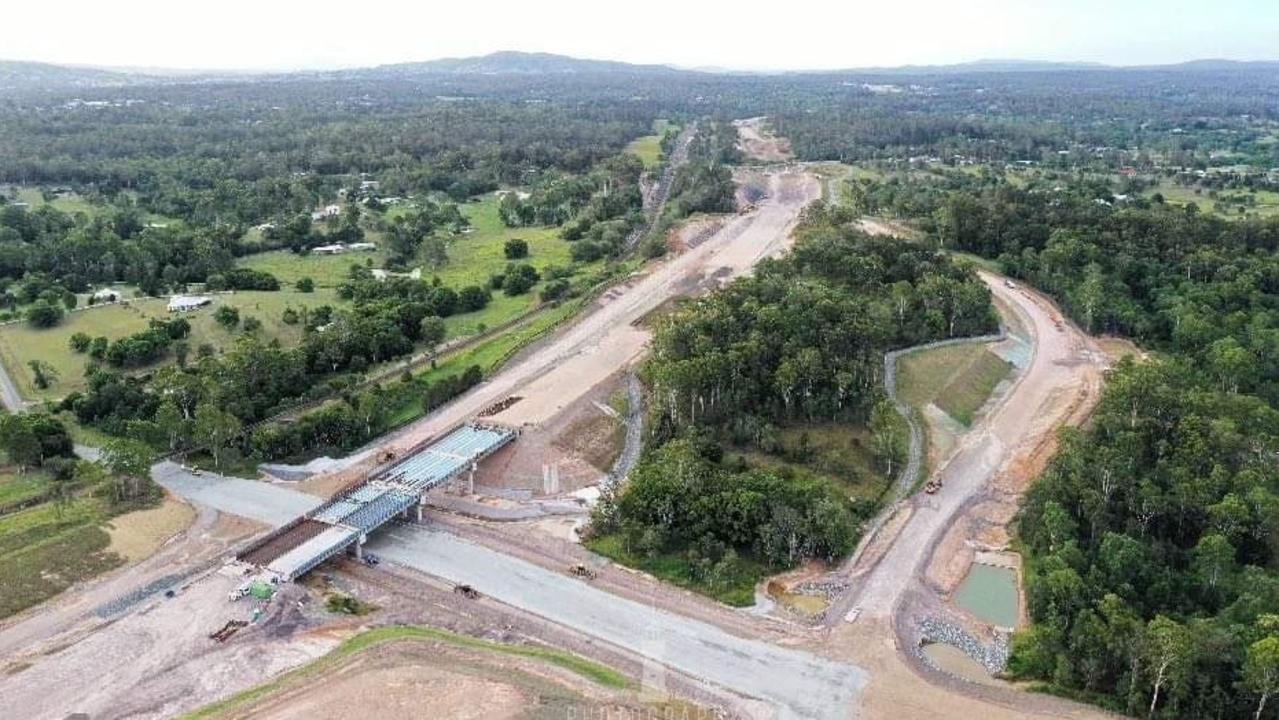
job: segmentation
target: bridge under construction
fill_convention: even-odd
[[[255,543],[236,557],[242,561],[263,568],[282,580],[294,580],[328,559],[348,549],[361,558],[361,548],[370,533],[397,517],[407,517],[412,510],[420,522],[426,492],[463,478],[470,485],[479,462],[515,439],[516,431],[494,424],[469,423],[425,444],[397,461],[379,468],[362,481],[341,491],[327,502]]]

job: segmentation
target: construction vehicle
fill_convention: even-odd
[[[454,587],[454,592],[461,595],[465,598],[471,600],[476,600],[480,598],[481,594],[471,586],[467,584],[459,584]]]
[[[569,574],[578,577],[589,580],[593,580],[597,575],[595,571],[583,563],[577,563],[570,566],[568,570]]]
[[[231,602],[235,602],[249,594],[251,586],[251,582],[246,582],[229,592],[228,598]]]
[[[247,626],[248,622],[241,620],[230,620],[222,628],[207,636],[211,639],[221,643],[225,642],[239,630]]]

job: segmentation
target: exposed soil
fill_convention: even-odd
[[[644,706],[634,702],[633,693],[615,692],[545,663],[478,650],[464,649],[438,642],[406,640],[370,649],[314,678],[285,688],[231,716],[282,720],[296,718],[344,720],[353,717],[434,717],[461,720],[497,720],[540,717],[590,717],[608,712],[641,711]]]
[[[163,545],[189,527],[196,518],[196,511],[188,504],[166,497],[158,507],[131,512],[114,518],[108,523],[107,531],[111,539],[107,552],[114,552],[132,564],[151,556]]]
[[[738,129],[739,147],[749,158],[763,162],[784,162],[794,158],[790,140],[773,135],[767,127],[767,120],[764,116],[734,121],[734,126]]]

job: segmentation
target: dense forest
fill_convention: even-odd
[[[853,195],[862,202],[909,197],[932,244],[997,259],[1008,273],[1053,294],[1076,321],[1090,332],[1126,334],[1154,352],[1149,359],[1129,358],[1113,370],[1094,420],[1086,429],[1069,432],[1058,456],[1032,489],[1017,526],[1027,554],[1029,608],[1035,625],[1015,638],[1012,673],[1125,712],[1170,718],[1250,716],[1273,687],[1279,620],[1273,614],[1279,606],[1279,476],[1273,459],[1279,447],[1278,283],[1279,219],[1230,219],[1152,198],[1116,201],[1116,187],[1085,177],[1051,187],[1021,187],[995,176],[952,175],[861,184]]]
[[[606,498],[596,515],[594,532],[619,538],[627,553],[682,558],[694,579],[714,589],[750,576],[745,560],[781,569],[809,558],[836,559],[852,549],[861,521],[874,512],[876,503],[859,503],[810,475],[727,463],[724,448],[754,448],[766,454],[782,455],[781,431],[823,422],[869,425],[882,398],[883,352],[929,340],[984,334],[998,325],[988,291],[972,271],[937,252],[867,235],[852,227],[853,215],[818,204],[806,210],[796,249],[783,259],[763,262],[752,277],[740,279],[708,297],[687,303],[656,323],[652,357],[643,369],[651,387],[651,431],[644,457],[619,496]],[[887,464],[901,460],[900,428],[885,427],[875,450]]]

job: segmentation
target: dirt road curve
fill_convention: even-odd
[[[697,247],[666,261],[629,284],[606,293],[584,317],[540,347],[507,365],[501,372],[449,406],[409,426],[381,447],[403,449],[477,415],[480,410],[517,392],[524,399],[491,419],[516,425],[542,422],[573,402],[593,386],[639,359],[648,343],[648,332],[634,324],[668,299],[747,272],[760,258],[776,255],[789,246],[790,234],[803,207],[820,197],[820,182],[807,172],[770,172],[763,175],[769,194],[753,212],[735,217]],[[357,466],[341,472],[347,476],[362,472],[365,468]]]
[[[1089,338],[1061,321],[1059,313],[1041,297],[1020,288],[1010,289],[996,276],[982,272],[982,278],[996,295],[1004,299],[1021,314],[1034,339],[1034,353],[1031,363],[996,409],[989,413],[982,425],[971,432],[936,474],[943,487],[936,495],[919,495],[911,507],[907,523],[885,525],[898,528],[892,544],[873,567],[854,568],[854,575],[862,576],[838,607],[842,614],[857,606],[866,617],[887,617],[894,613],[900,596],[922,572],[936,543],[968,500],[988,485],[997,473],[1010,471],[1012,464],[1058,428],[1072,412],[1079,390],[1094,385],[1101,369],[1101,356]]]
[[[944,485],[936,495],[920,494],[899,508],[849,570],[851,589],[834,603],[827,616],[830,646],[837,655],[863,668],[871,678],[859,700],[860,715],[867,718],[929,718],[982,717],[986,720],[1039,717],[1091,718],[1105,716],[1094,708],[1004,688],[994,691],[938,676],[923,677],[913,658],[914,647],[902,635],[902,626],[918,620],[906,606],[925,597],[936,605],[937,579],[928,573],[956,549],[942,538],[950,538],[993,492],[1026,487],[1041,463],[1048,459],[1057,430],[1066,424],[1079,422],[1099,393],[1105,360],[1092,341],[1072,326],[1048,300],[1033,291],[1007,287],[1001,277],[981,273],[993,293],[1015,312],[1032,337],[1034,352],[1027,368],[934,474]]]

